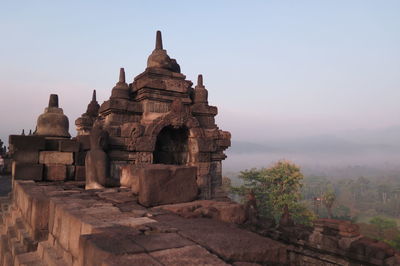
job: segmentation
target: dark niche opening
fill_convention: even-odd
[[[157,137],[156,146],[153,155],[153,162],[156,164],[164,164],[183,165],[187,163],[188,149],[188,137],[189,133],[186,127],[177,128],[177,129],[170,126],[163,128]]]

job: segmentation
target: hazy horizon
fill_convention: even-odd
[[[232,146],[227,152],[228,158],[223,164],[224,171],[242,164],[258,166],[280,158],[291,159],[301,164],[331,165],[362,164],[372,167],[400,162],[400,118],[400,50],[399,18],[400,2],[396,1],[256,1],[249,3],[238,1],[204,1],[200,3],[152,1],[138,4],[130,1],[70,1],[58,4],[51,1],[19,3],[5,0],[0,11],[0,27],[3,37],[0,47],[0,89],[1,93],[0,116],[0,138],[7,143],[8,135],[34,130],[37,118],[47,105],[49,94],[54,93],[59,95],[60,106],[69,118],[71,135],[76,135],[74,121],[85,111],[93,89],[97,89],[99,104],[108,99],[117,80],[119,68],[124,66],[128,83],[145,69],[148,56],[154,48],[156,30],[162,30],[164,46],[170,56],[176,59],[186,77],[194,82],[199,73],[204,74],[204,83],[209,92],[209,103],[219,108],[217,123],[220,128],[231,132],[233,143],[248,143],[266,147],[263,152],[248,151],[246,158]]]

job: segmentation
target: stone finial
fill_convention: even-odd
[[[201,103],[208,104],[208,92],[205,88],[203,82],[203,78],[202,74],[199,74],[198,76],[197,85],[195,86],[194,95],[194,103]]]
[[[161,31],[158,30],[156,34],[156,42],[155,49],[158,50],[163,50],[163,46],[162,39]]]
[[[32,130],[30,128],[29,133],[29,135],[32,135]]]
[[[23,128],[22,131],[21,135],[25,136],[25,132]]]
[[[93,90],[92,96],[92,100],[91,101],[88,105],[87,107],[86,114],[92,117],[97,117],[100,106],[97,101],[96,98],[96,90]]]
[[[125,78],[125,73],[124,68],[120,68],[119,81],[119,83],[126,83]]]
[[[204,87],[203,82],[203,78],[202,74],[200,74],[198,75],[197,86],[202,87]]]
[[[49,103],[48,107],[54,107],[58,108],[59,107],[58,102],[58,95],[56,94],[51,94],[49,99]]]
[[[129,87],[127,83],[126,84],[125,73],[124,68],[120,68],[119,79],[119,80],[116,84],[116,85],[112,90],[111,98],[118,98],[125,99],[129,99]]]
[[[173,72],[180,73],[180,67],[176,60],[169,57],[166,50],[163,49],[163,47],[161,31],[157,31],[156,38],[156,43],[155,48],[152,53],[148,58],[147,65],[148,68],[159,68],[168,70]]]

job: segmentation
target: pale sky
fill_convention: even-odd
[[[27,131],[34,129],[37,117],[47,105],[49,94],[58,93],[60,105],[69,118],[71,135],[75,135],[74,122],[86,109],[93,89],[97,90],[99,104],[107,100],[118,77],[119,67],[125,67],[128,83],[145,69],[148,56],[154,48],[156,30],[162,30],[164,47],[172,58],[176,58],[187,78],[195,82],[198,73],[203,73],[210,104],[220,107],[217,121],[221,129],[231,131],[233,140],[267,140],[282,137],[309,136],[363,129],[367,130],[400,125],[400,1],[341,0],[289,1],[280,0],[272,1],[54,1],[0,1],[0,138],[6,140],[9,134],[19,134],[23,128]]]

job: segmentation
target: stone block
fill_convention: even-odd
[[[129,266],[135,265],[156,266],[161,266],[164,264],[161,264],[155,260],[150,256],[149,255],[144,253],[140,253],[140,254],[127,255],[119,256],[115,258],[114,257],[107,260],[102,263],[101,266]]]
[[[63,140],[59,141],[59,147],[58,151],[65,152],[78,152],[80,147],[80,145],[78,141],[74,139],[75,140]]]
[[[74,164],[77,165],[84,166],[85,164],[85,160],[87,151],[78,151],[80,152],[75,152],[74,155]]]
[[[218,220],[229,223],[243,224],[247,220],[246,213],[244,205],[233,202],[227,201],[198,200],[192,202],[176,204],[168,205],[164,205],[156,208],[167,210],[177,214],[183,217],[190,218],[194,218],[203,217],[210,218]]]
[[[197,245],[192,246],[187,246],[180,248],[176,248],[163,250],[149,253],[150,255],[158,261],[160,261],[164,265],[209,265],[222,266],[229,265],[215,255],[212,254],[205,249]]]
[[[39,155],[39,162],[42,164],[60,164],[69,165],[73,164],[73,153],[71,152],[67,152],[49,151],[41,151]]]
[[[196,243],[227,261],[247,261],[259,263],[263,265],[287,265],[287,246],[281,243],[240,228],[235,226],[227,226],[227,224],[211,219],[200,218],[196,219],[187,219],[174,215],[161,215],[154,217],[157,221],[172,227],[179,228],[179,235]]]
[[[67,172],[66,176],[67,180],[75,180],[75,176],[76,166],[72,165],[67,165],[66,168],[66,174]]]
[[[80,149],[86,151],[90,149],[90,139],[89,135],[80,135],[76,137],[77,140],[80,144]]]
[[[60,139],[46,139],[45,142],[45,150],[48,151],[58,151],[59,149],[59,145]]]
[[[66,165],[62,164],[48,164],[50,165],[45,165],[45,176],[46,180],[53,181],[62,181],[66,180],[67,174],[67,169]]]
[[[22,163],[13,161],[12,166],[12,175],[13,179],[31,180],[40,181],[43,179],[43,166],[42,164]]]
[[[41,136],[30,136],[14,135],[10,135],[9,137],[9,141],[10,149],[13,151],[19,151],[17,150],[24,151],[31,150],[36,151],[45,149],[45,138]]]
[[[75,180],[78,181],[85,181],[85,166],[75,166]]]
[[[163,165],[155,164],[153,165],[148,165],[140,170],[139,177],[139,202],[145,206],[152,206],[175,203],[187,202],[196,199],[198,193],[198,189],[196,181],[196,177],[197,167],[183,166]]]
[[[191,245],[195,245],[195,243],[186,239],[182,238],[182,237],[175,233],[155,233],[147,235],[139,235],[134,238],[134,241],[140,246],[144,248],[147,252],[151,252],[161,250],[174,248],[178,248]]]
[[[127,187],[131,188],[133,193],[138,194],[139,192],[139,173],[143,166],[139,165],[128,164],[121,167],[121,175],[120,182],[121,186]]]
[[[108,230],[102,233],[87,235],[82,235],[79,240],[79,253],[83,260],[83,265],[92,266],[102,265],[102,262],[108,259],[115,259],[115,257],[127,254],[132,254],[143,253],[144,249],[136,244],[133,240],[136,233],[131,233],[126,230],[123,232],[117,232]]]
[[[29,150],[21,151],[23,150],[18,150],[12,154],[12,159],[15,161],[23,163],[28,163],[37,164],[39,161],[39,152],[35,150]]]

